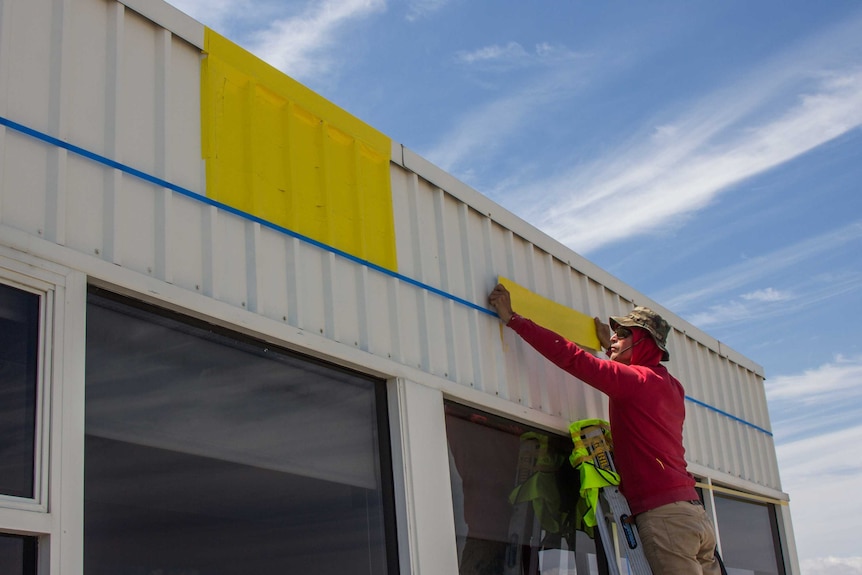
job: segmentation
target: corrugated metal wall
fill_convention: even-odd
[[[633,303],[655,306],[672,324],[670,369],[686,385],[688,417],[685,441],[691,462],[769,489],[781,490],[766,405],[762,369],[618,281],[401,146],[394,144],[390,174],[398,272],[379,266],[208,198],[201,149],[201,55],[203,28],[159,2],[127,2],[144,5],[158,24],[113,0],[0,0],[0,224],[239,308],[330,339],[527,409],[526,413],[547,414],[563,429],[568,420],[601,415],[606,407],[602,395],[576,383],[528,349],[485,308],[486,295],[501,274],[537,293],[588,315],[625,314]]]

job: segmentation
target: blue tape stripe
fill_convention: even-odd
[[[469,301],[383,267],[263,219],[225,204],[218,202],[172,183],[59,139],[0,116],[0,124],[24,134],[45,142],[151,183],[159,187],[166,188],[185,196],[259,224],[264,227],[277,231],[381,273],[491,316],[498,317],[495,312]],[[687,400],[772,436],[771,432],[726,412],[688,396]]]
[[[496,317],[495,312],[474,303],[378,265],[273,223],[164,180],[108,158],[25,126],[0,116],[0,124],[47,143],[67,150],[90,160],[100,163],[158,186],[172,190],[180,194],[233,214],[289,236],[394,278],[486,314]]]
[[[700,406],[704,407],[710,410],[755,429],[771,437],[773,436],[773,433],[765,429],[720,409],[696,399],[686,395],[685,399]]]

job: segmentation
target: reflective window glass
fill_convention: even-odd
[[[34,537],[6,534],[0,533],[0,572],[4,575],[36,575],[36,561],[37,539]]]
[[[724,496],[716,493],[715,498],[716,515],[721,542],[722,557],[729,575],[784,575],[785,571],[781,557],[780,546],[774,507],[767,504]]]
[[[579,481],[577,472],[567,461],[573,446],[570,438],[548,433],[452,403],[446,403],[446,424],[450,455],[450,466],[460,575],[501,574],[535,574],[556,575],[569,574],[594,575],[605,572],[603,554],[596,554],[596,542],[584,532],[573,528],[571,511],[578,497]],[[537,514],[534,499],[540,502]]]
[[[29,498],[34,496],[35,457],[38,362],[40,296],[0,283],[0,494]]]
[[[378,574],[393,572],[392,529],[391,477],[380,471],[389,468],[383,383],[215,329],[93,293],[88,307],[87,328],[85,484],[85,574],[244,575],[251,573]]]

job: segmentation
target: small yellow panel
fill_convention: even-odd
[[[513,309],[519,314],[581,346],[595,350],[600,350],[600,343],[597,335],[593,318],[532,292],[504,277],[499,277],[498,281],[508,289],[511,295]]]
[[[391,142],[389,138],[213,31],[206,28],[201,90],[203,155],[206,162],[207,196],[215,200],[390,270],[397,271],[397,263],[390,177]]]

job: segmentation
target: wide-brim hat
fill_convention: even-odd
[[[638,327],[647,331],[663,353],[661,361],[669,361],[669,353],[666,346],[667,342],[667,337],[670,330],[669,324],[658,314],[649,308],[641,306],[636,306],[628,315],[620,317],[611,316],[609,319],[612,330],[616,330],[617,326],[632,327]]]

